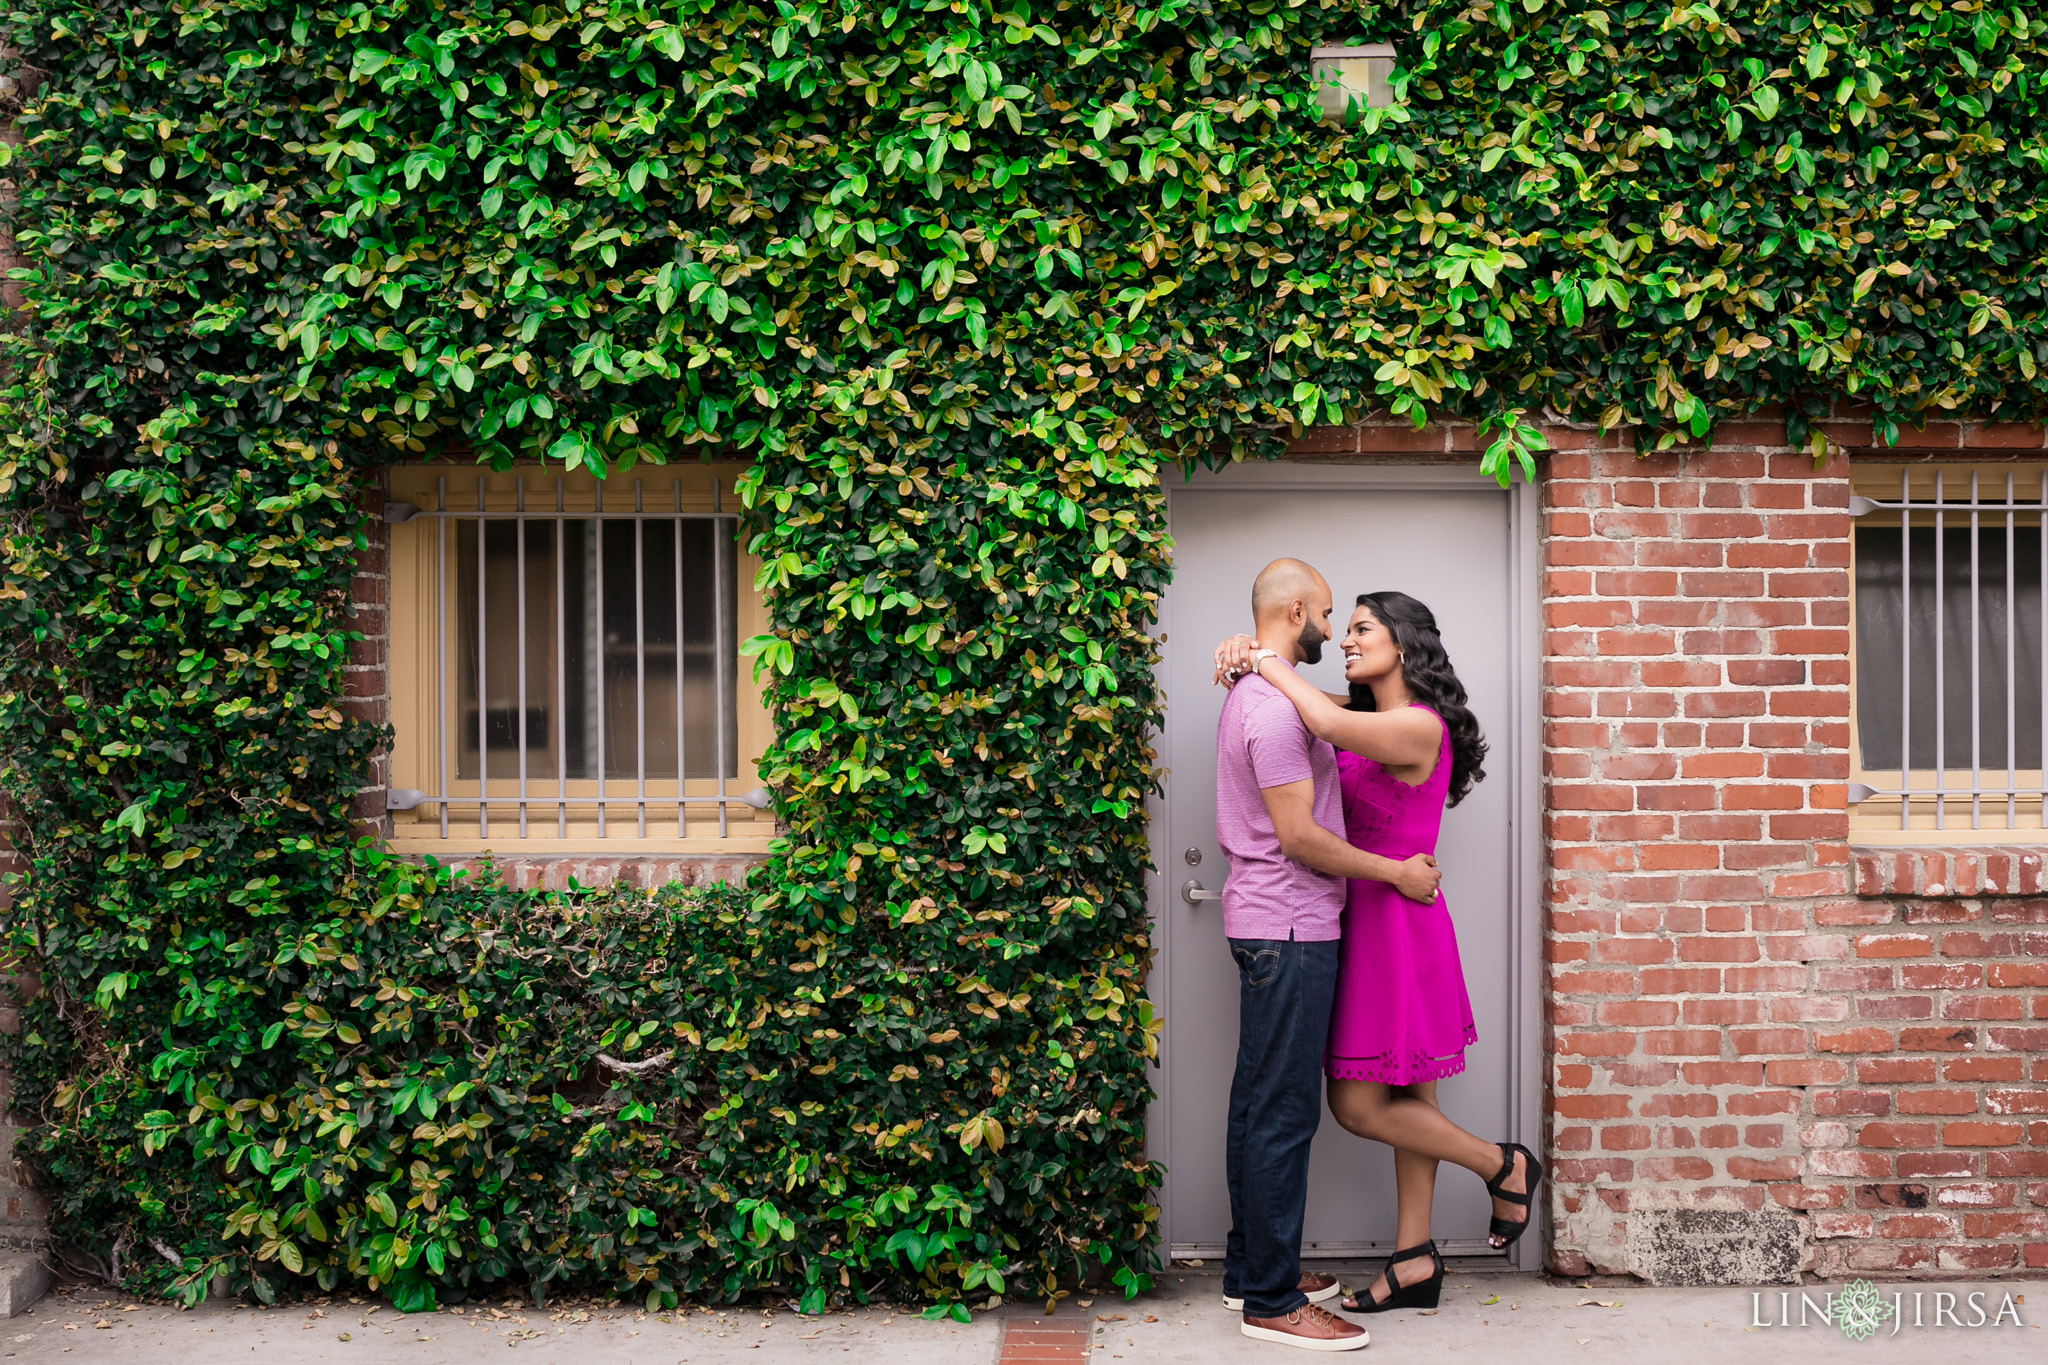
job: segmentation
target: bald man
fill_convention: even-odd
[[[1222,894],[1224,930],[1240,973],[1240,1038],[1229,1104],[1227,1170],[1232,1219],[1224,1266],[1225,1306],[1241,1311],[1245,1336],[1315,1350],[1352,1350],[1367,1345],[1363,1329],[1319,1306],[1339,1289],[1334,1277],[1302,1273],[1299,1258],[1311,1141],[1320,1123],[1323,1054],[1331,1017],[1347,877],[1391,882],[1418,899],[1434,899],[1435,860],[1420,858],[1400,863],[1356,849],[1346,838],[1334,748],[1313,736],[1285,695],[1254,672],[1230,688],[1218,724],[1217,828],[1230,868]],[[1317,662],[1332,633],[1333,594],[1322,575],[1301,560],[1282,558],[1266,566],[1253,585],[1252,603],[1257,645],[1290,666]]]

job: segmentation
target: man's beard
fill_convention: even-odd
[[[1322,654],[1322,647],[1328,638],[1312,620],[1305,622],[1297,638],[1297,644],[1301,651],[1303,662],[1308,665],[1319,664]]]

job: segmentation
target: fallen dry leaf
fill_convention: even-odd
[[[338,1334],[337,1340],[344,1342],[348,1342],[352,1339],[350,1334],[346,1332]]]
[[[822,1335],[826,1329],[820,1328],[809,1333],[800,1335],[798,1339],[807,1340],[814,1339]]]
[[[1427,1316],[1437,1315],[1439,1309],[1429,1309],[1425,1310],[1418,1310],[1418,1315]]]
[[[108,1320],[102,1319],[94,1322],[93,1326],[97,1329],[112,1329],[113,1323]]]
[[[1583,1345],[1585,1344],[1589,1344],[1592,1339],[1575,1339],[1577,1344]]]
[[[1622,1301],[1605,1301],[1594,1299],[1581,1299],[1576,1306],[1597,1306],[1609,1308],[1618,1308],[1622,1307]]]
[[[1155,1323],[1160,1320],[1154,1315],[1146,1315],[1144,1321],[1148,1323]]]

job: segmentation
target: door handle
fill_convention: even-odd
[[[1182,899],[1191,906],[1207,901],[1220,901],[1221,896],[1220,892],[1206,890],[1198,880],[1190,879],[1181,888]]]

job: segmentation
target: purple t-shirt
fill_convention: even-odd
[[[1346,897],[1345,880],[1285,858],[1260,789],[1312,779],[1314,821],[1340,838],[1345,838],[1341,791],[1334,748],[1311,735],[1293,704],[1273,685],[1253,674],[1234,685],[1225,701],[1218,723],[1217,802],[1218,839],[1231,864],[1222,895],[1225,934],[1229,938],[1332,940],[1341,937],[1340,920]]]

